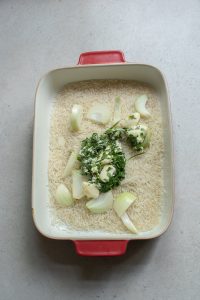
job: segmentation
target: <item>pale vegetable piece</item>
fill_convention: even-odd
[[[102,165],[106,165],[112,162],[112,159],[103,159],[101,162]]]
[[[72,173],[72,192],[73,198],[78,199],[80,199],[84,197],[83,185],[84,177],[82,176],[80,171],[78,170],[73,170]]]
[[[85,196],[89,199],[95,199],[99,197],[99,191],[95,185],[95,184],[87,182],[83,182],[83,191]]]
[[[142,144],[142,147],[145,148],[149,147],[151,139],[151,135],[152,135],[151,131],[148,127],[147,132],[145,138]]]
[[[111,176],[112,177],[114,174],[115,176],[116,171],[115,167],[112,165],[105,165],[101,171],[100,176],[99,174],[100,179],[104,182],[108,182]]]
[[[74,105],[73,105],[70,117],[70,121],[71,129],[72,131],[76,131],[80,130],[81,126],[81,124],[83,116],[83,109],[81,105],[76,104]]]
[[[136,112],[135,112],[128,116],[128,119],[121,120],[120,125],[126,128],[129,128],[134,126],[138,124],[140,119],[140,113]]]
[[[81,164],[80,161],[76,160],[75,167],[76,169],[80,169]]]
[[[72,171],[74,168],[77,161],[77,152],[73,151],[72,151],[71,155],[69,157],[66,167],[64,171],[64,177],[71,175]]]
[[[89,119],[96,123],[102,124],[106,124],[110,121],[111,115],[111,113],[109,107],[105,104],[95,104],[90,108],[87,116],[88,118]]]
[[[56,192],[55,197],[57,201],[57,203],[63,206],[70,206],[72,205],[74,201],[70,192],[67,187],[63,184],[60,184],[57,188]]]
[[[136,194],[128,192],[123,192],[118,195],[114,201],[114,203],[113,207],[118,216],[121,217],[126,211],[130,206],[137,198]]]
[[[115,124],[120,121],[121,117],[121,101],[120,97],[117,97],[115,98],[114,111],[113,124]]]
[[[139,112],[135,112],[131,115],[129,115],[128,120],[127,119],[128,123],[129,127],[130,127],[134,126],[138,124],[140,119],[140,113]]]
[[[93,213],[102,213],[106,212],[112,208],[113,204],[113,196],[111,191],[108,192],[100,194],[100,196],[96,199],[91,200],[86,203],[86,207]]]
[[[146,103],[148,99],[147,95],[144,94],[144,95],[139,96],[135,102],[135,108],[137,112],[139,112],[142,117],[146,117],[146,118],[150,117],[150,113],[149,112],[146,108]]]
[[[133,233],[138,233],[138,231],[134,224],[132,222],[127,214],[128,213],[124,213],[121,217],[121,219],[124,225]]]

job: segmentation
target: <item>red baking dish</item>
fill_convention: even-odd
[[[81,53],[77,66],[67,67],[51,71],[44,76],[40,81],[36,90],[33,149],[32,201],[32,207],[34,223],[40,233],[49,238],[64,240],[71,240],[75,243],[75,247],[78,254],[88,256],[115,256],[124,254],[129,240],[150,239],[157,237],[164,233],[168,227],[172,219],[174,199],[173,160],[171,119],[169,98],[165,80],[161,72],[156,68],[148,64],[128,63],[125,61],[124,54],[120,51],[96,51]],[[51,221],[51,212],[48,208],[49,195],[48,192],[48,153],[50,122],[50,114],[55,94],[60,90],[68,83],[93,79],[112,79],[135,80],[147,83],[154,87],[159,97],[161,105],[162,116],[164,131],[163,135],[164,141],[164,186],[162,198],[162,207],[160,223],[150,231],[144,232],[140,234],[129,234],[125,233],[119,234],[103,232],[88,232],[71,230],[61,227],[55,227]]]

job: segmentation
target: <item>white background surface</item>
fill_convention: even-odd
[[[0,191],[0,300],[15,299],[29,300],[46,299],[119,299],[178,300],[199,299],[200,291],[200,137],[199,131],[200,127],[200,1],[184,1],[144,1],[96,1],[92,0],[88,1],[9,1],[1,0],[0,6]],[[80,52],[104,49],[120,49],[124,51],[127,61],[142,62],[155,65],[163,71],[167,78],[171,97],[174,132],[176,189],[176,199],[174,219],[170,228],[161,238],[151,241],[130,243],[126,256],[115,258],[87,258],[79,257],[75,254],[73,245],[69,242],[48,240],[39,235],[33,225],[31,213],[31,170],[34,94],[38,80],[47,70],[77,63]]]

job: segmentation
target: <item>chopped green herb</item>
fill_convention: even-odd
[[[121,180],[125,178],[125,167],[126,163],[125,154],[123,153],[121,145],[119,141],[120,140],[126,139],[131,145],[135,150],[140,151],[149,146],[150,138],[150,133],[146,125],[138,125],[131,128],[127,128],[115,127],[119,122],[117,123],[100,135],[96,133],[93,133],[92,136],[82,141],[81,145],[81,149],[79,153],[78,158],[81,164],[81,174],[88,176],[89,182],[95,184],[98,189],[102,192],[106,192],[119,185]],[[139,155],[143,153],[137,154]]]
[[[145,125],[138,125],[126,130],[126,135],[127,133],[127,139],[128,141],[135,150],[140,151],[149,146],[150,139],[149,130],[147,126]],[[148,138],[148,142],[147,140]]]
[[[92,136],[82,141],[81,145],[81,149],[78,156],[78,159],[81,163],[81,171],[83,175],[87,175],[89,179],[89,182],[94,183],[101,192],[106,192],[119,185],[121,180],[125,178],[125,168],[126,160],[120,144],[116,136],[112,138],[111,132],[105,132],[104,134],[100,135],[93,133]],[[106,166],[110,166],[106,170],[106,177],[104,174],[104,179],[100,175],[102,171]],[[105,160],[109,161],[109,165],[105,165]],[[115,172],[111,172],[111,170],[115,170]]]

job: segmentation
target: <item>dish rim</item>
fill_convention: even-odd
[[[171,104],[170,100],[169,91],[166,79],[163,73],[156,67],[150,64],[125,62],[123,63],[90,64],[84,65],[71,65],[60,68],[52,69],[41,76],[36,87],[35,95],[34,100],[34,117],[33,140],[33,146],[32,169],[32,190],[31,197],[32,215],[34,224],[37,229],[43,236],[56,240],[67,240],[76,241],[78,238],[62,237],[51,235],[45,232],[39,227],[37,222],[35,218],[35,210],[33,202],[34,196],[34,181],[35,173],[34,162],[35,158],[36,130],[36,108],[38,91],[41,83],[46,77],[53,73],[57,71],[61,71],[66,69],[85,68],[91,68],[95,67],[102,68],[100,67],[119,66],[124,67],[128,65],[149,67],[153,69],[158,72],[162,79],[164,83],[166,90],[167,101],[168,107],[168,116],[169,124],[168,129],[170,140],[170,155],[171,159],[170,160],[171,166],[172,198],[171,211],[169,215],[167,224],[161,231],[148,237],[141,237],[138,235],[134,236],[134,235],[129,238],[115,238],[113,239],[105,237],[105,240],[113,240],[111,241],[120,240],[144,240],[153,239],[160,236],[166,232],[172,222],[174,212],[175,198],[175,189],[174,166],[174,151],[173,134],[172,136],[173,128],[172,121]],[[88,239],[92,241],[95,240],[99,240],[99,237],[95,238],[91,237]],[[87,240],[80,236],[77,240]]]

